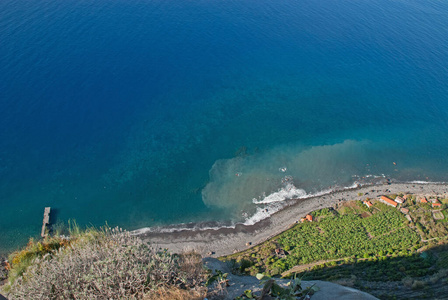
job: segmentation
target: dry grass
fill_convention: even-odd
[[[189,279],[188,286],[191,288],[182,288],[164,285],[160,287],[156,290],[146,294],[143,299],[146,300],[202,300],[207,297],[208,289],[200,284],[205,281],[207,276],[202,263],[202,256],[198,253],[194,251],[188,251],[180,255],[179,260],[180,272],[189,275]]]
[[[190,252],[180,254],[179,262],[180,272],[184,273],[189,275],[190,282],[187,283],[191,286],[195,286],[201,282],[206,281],[206,273],[204,267],[202,263],[202,256],[198,253],[194,251],[188,251]]]
[[[143,298],[145,300],[203,300],[207,295],[207,289],[204,287],[200,287],[193,289],[182,289],[178,287],[168,286],[163,286],[158,288],[158,290],[146,294]]]
[[[356,282],[357,278],[355,275],[351,275],[351,277],[349,278],[344,278],[333,281],[332,282],[337,284],[349,287],[354,287]]]

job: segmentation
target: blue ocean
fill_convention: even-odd
[[[253,223],[268,216],[266,208],[278,209],[286,198],[303,197],[384,177],[399,181],[448,181],[448,2],[413,0],[256,0],[179,0],[53,1],[1,0],[0,5],[0,250],[10,251],[26,244],[29,237],[39,237],[44,207],[51,205],[53,221],[61,224],[73,219],[83,226],[111,225],[133,230],[149,227],[207,222],[217,224]]]

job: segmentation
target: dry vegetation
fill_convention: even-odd
[[[173,255],[166,251],[158,251],[126,232],[118,229],[106,228],[102,230],[91,229],[73,236],[70,240],[59,238],[60,242],[56,247],[56,238],[39,243],[32,242],[23,250],[12,255],[11,260],[13,262],[8,284],[4,287],[9,299],[203,299],[207,292],[204,286],[206,273],[202,266],[201,257],[194,253],[188,253],[181,255]]]

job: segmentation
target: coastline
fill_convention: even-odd
[[[199,230],[181,230],[170,232],[147,232],[136,234],[146,241],[159,248],[166,248],[175,253],[194,250],[205,256],[220,257],[244,250],[257,245],[283,232],[295,224],[300,218],[313,211],[320,209],[334,206],[346,200],[363,200],[367,198],[377,198],[381,195],[399,193],[410,193],[420,195],[448,195],[448,183],[417,182],[389,183],[372,184],[330,192],[325,194],[303,199],[296,199],[284,200],[287,204],[284,208],[265,219],[253,225],[238,224],[232,228],[222,228]],[[364,193],[360,197],[358,193]]]

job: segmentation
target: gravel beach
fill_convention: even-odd
[[[448,185],[445,183],[423,183],[412,182],[408,183],[393,183],[369,185],[356,188],[332,192],[328,194],[299,200],[294,199],[286,200],[289,204],[285,208],[274,214],[269,218],[250,226],[242,225],[238,225],[234,228],[227,228],[200,230],[183,230],[167,233],[147,232],[139,235],[145,240],[157,247],[166,248],[173,252],[178,253],[183,251],[196,250],[204,256],[208,256],[217,257],[234,253],[254,246],[286,230],[292,226],[302,217],[315,210],[328,207],[332,207],[344,201],[351,200],[363,200],[367,198],[373,199],[378,198],[382,195],[398,193],[409,193],[428,196],[431,195],[448,196]],[[362,193],[362,197],[358,195]]]

